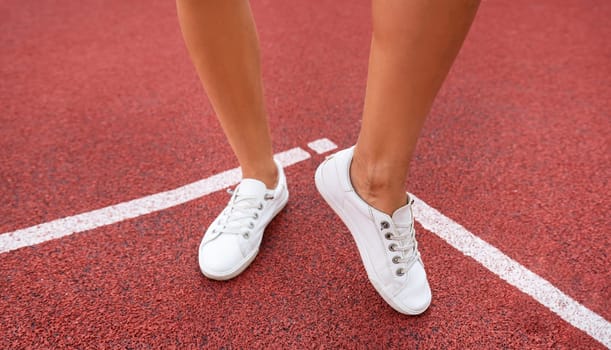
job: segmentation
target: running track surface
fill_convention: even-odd
[[[399,315],[384,303],[369,283],[351,237],[316,192],[312,179],[315,167],[325,158],[307,147],[310,141],[326,138],[343,148],[355,142],[363,99],[370,32],[369,1],[291,1],[267,0],[252,2],[260,33],[267,100],[276,153],[299,147],[311,156],[286,168],[291,194],[289,205],[267,229],[259,256],[241,277],[223,283],[206,280],[197,268],[197,247],[204,230],[229,199],[222,189],[167,209],[0,254],[0,348],[106,347],[111,348],[203,347],[208,348],[521,348],[597,349],[610,346],[611,295],[609,217],[611,62],[611,2],[604,0],[484,1],[463,49],[432,110],[419,143],[407,188],[423,201],[554,286],[602,319],[597,340],[418,224],[419,243],[435,298],[429,310],[418,318]],[[237,167],[189,60],[180,34],[172,1],[28,1],[6,0],[0,2],[0,233],[6,233],[170,190]]]

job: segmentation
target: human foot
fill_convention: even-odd
[[[288,200],[288,193],[285,176],[281,166],[277,164],[278,172],[278,180],[274,189],[267,189],[265,183],[256,179],[244,178],[234,190],[227,206],[212,223],[207,229],[199,247],[199,265],[202,272],[206,277],[217,280],[226,280],[235,277],[245,270],[255,258],[259,250],[265,228],[268,224],[284,207]]]
[[[431,293],[423,263],[418,250],[415,235],[411,200],[389,215],[371,206],[357,194],[350,180],[350,169],[354,148],[348,148],[329,157],[318,167],[315,177],[316,186],[321,195],[349,229],[355,241],[369,278],[374,287],[387,303],[400,313],[416,315],[425,311],[431,303]]]

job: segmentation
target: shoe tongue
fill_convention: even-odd
[[[250,179],[246,178],[248,179],[243,179],[236,189],[235,192],[240,195],[260,197],[263,197],[266,191],[266,187],[264,183],[258,180],[254,179]]]
[[[412,214],[412,212],[409,204],[407,204],[402,207],[398,208],[392,215],[392,219],[395,224],[399,226],[407,226],[411,225],[413,219]]]

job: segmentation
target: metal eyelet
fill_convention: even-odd
[[[395,264],[398,264],[399,262],[400,257],[399,256],[395,256],[392,258],[392,262]]]
[[[258,213],[254,213],[253,218],[254,219],[258,219],[259,218],[259,214]]]
[[[251,229],[253,229],[255,226],[253,222],[250,222],[248,227]]]
[[[258,210],[262,210],[263,208],[263,203],[259,203]]]
[[[396,274],[397,276],[401,276],[405,275],[405,270],[402,268],[400,268],[396,270]]]
[[[381,224],[381,229],[388,229],[390,226],[390,224],[386,221],[382,221]]]
[[[250,236],[248,232],[246,232],[243,234],[243,238],[245,239],[249,239]]]
[[[397,245],[396,243],[391,243],[393,244],[389,245],[389,248],[388,246],[389,251],[394,252],[396,251]]]
[[[390,240],[392,237],[392,233],[390,232],[388,232],[384,235],[385,239]]]

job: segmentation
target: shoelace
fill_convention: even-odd
[[[400,252],[401,254],[393,257],[392,262],[395,264],[405,264],[407,265],[396,270],[396,274],[400,276],[404,275],[420,257],[420,254],[417,248],[417,242],[415,238],[415,231],[413,222],[408,226],[403,226],[395,225],[396,233],[392,231],[391,225],[386,222],[382,222],[382,229],[389,229],[385,234],[385,238],[394,242],[389,245],[388,249],[393,252]]]
[[[223,211],[220,216],[220,219],[217,228],[212,232],[219,232],[223,234],[236,234],[244,236],[244,238],[249,238],[251,230],[255,228],[255,223],[259,216],[259,212],[263,210],[263,203],[256,197],[236,194],[228,206]],[[263,200],[268,200],[273,199],[273,196],[266,194]],[[226,191],[230,194],[234,194],[234,190],[229,189]]]

